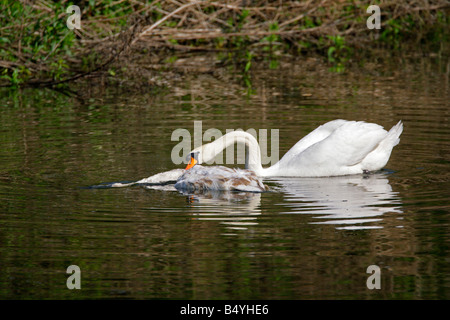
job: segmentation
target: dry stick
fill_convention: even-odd
[[[167,48],[188,52],[202,51],[209,52],[218,52],[225,51],[229,52],[231,50],[229,49],[221,49],[209,47],[201,46],[193,46],[174,44],[165,42],[161,42],[164,41],[168,41],[168,39],[161,39],[161,41],[157,40],[146,43],[148,47],[163,48]]]
[[[90,34],[86,31],[86,27],[79,29],[79,30],[85,32],[90,39],[81,39],[80,41],[81,43],[94,44],[98,44],[104,42],[106,42],[112,40],[112,41],[127,31],[122,30],[116,33],[99,39]],[[94,25],[96,21],[105,21],[114,20],[122,18],[123,17],[117,17],[115,18],[110,18],[106,19],[100,18],[93,20],[87,22]],[[150,8],[145,8],[145,7],[136,11],[135,14],[139,13],[142,11],[146,11],[153,8],[151,5]],[[158,4],[159,1],[154,2]],[[130,31],[131,28],[126,29]],[[86,23],[83,25],[86,26]]]
[[[209,3],[209,5],[214,6],[221,7],[234,10],[238,10],[239,11],[243,9],[252,10],[258,9],[256,10],[258,10],[262,9],[271,11],[275,11],[279,8],[275,7],[270,7],[266,6],[262,7],[242,7],[225,4],[213,2],[211,3]]]
[[[8,61],[0,60],[0,67],[7,69],[11,69],[15,67],[20,67],[22,64],[16,62],[12,62]]]
[[[199,4],[196,5],[196,6],[198,10],[197,12],[197,10],[193,10],[195,15],[200,18],[201,24],[205,27],[207,27],[207,20],[206,22],[204,18],[203,20],[202,17],[203,15],[203,19],[205,16],[205,15],[202,10]],[[191,7],[190,10],[192,9]]]
[[[142,37],[149,33],[158,26],[165,21],[171,17],[187,8],[198,4],[202,2],[191,2],[180,7],[164,17],[139,34],[131,43],[130,46],[132,46]]]
[[[204,30],[189,30],[179,31],[176,33],[171,32],[171,30],[167,30],[159,32],[154,34],[154,36],[161,36],[160,40],[168,40],[170,35],[170,39],[178,39],[182,40],[193,39],[197,39],[201,38],[204,39],[209,38],[224,37],[224,38],[241,36],[256,37],[266,36],[274,34],[277,35],[284,36],[303,33],[310,33],[318,31],[334,25],[334,24],[323,25],[312,28],[300,30],[274,31],[259,31],[237,32],[225,33],[216,31]]]
[[[281,23],[279,27],[281,28],[292,23],[302,19],[306,16],[311,14],[313,12],[318,8],[321,7],[326,0],[323,0],[319,5],[314,7],[307,12],[296,17],[290,20],[286,21],[282,23]],[[306,6],[310,6],[309,5],[311,1],[310,0]]]
[[[200,16],[201,16],[201,18],[202,24],[206,26],[206,24],[209,20],[213,20],[225,26],[229,26],[229,24],[224,21],[217,18],[213,15],[212,14],[208,16],[208,15],[203,12],[199,6],[197,6],[199,10],[197,11],[190,8],[189,11],[193,11],[195,15]]]
[[[177,26],[177,27],[181,27],[186,19],[188,15],[188,11],[187,13],[185,13],[178,23]]]
[[[225,12],[228,10],[225,8],[221,8],[216,11],[208,16],[208,20],[213,20],[218,22],[222,24],[223,25],[228,27],[229,25],[228,23],[218,18],[219,17],[221,13]]]

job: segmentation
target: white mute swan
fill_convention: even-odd
[[[347,175],[379,170],[387,164],[392,150],[400,141],[399,137],[404,129],[401,120],[388,132],[377,124],[360,121],[350,121],[338,119],[331,121],[320,126],[299,141],[275,164],[268,168],[263,168],[261,164],[261,154],[258,142],[251,134],[241,131],[233,131],[209,143],[190,151],[191,159],[186,169],[190,169],[196,164],[200,164],[213,160],[217,154],[230,145],[237,143],[245,143],[247,151],[245,168],[254,171],[258,177],[284,176],[313,177]]]

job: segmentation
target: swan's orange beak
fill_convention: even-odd
[[[191,155],[190,161],[186,168],[184,169],[187,170],[188,170],[195,166],[197,164],[197,160],[192,156]]]

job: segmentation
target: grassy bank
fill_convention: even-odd
[[[101,76],[117,82],[134,80],[154,85],[157,76],[184,67],[180,56],[189,53],[213,53],[218,62],[213,68],[232,66],[240,72],[244,82],[248,81],[248,75],[255,61],[265,61],[268,68],[277,68],[278,59],[285,56],[319,54],[339,71],[361,55],[370,55],[381,50],[389,53],[410,50],[419,50],[427,52],[448,52],[449,6],[446,0],[390,1],[373,1],[380,9],[381,29],[369,29],[365,23],[373,13],[367,12],[368,2],[355,0],[265,1],[194,1],[182,0],[156,1],[90,0],[53,2],[48,0],[30,1],[14,1],[0,0],[0,86],[63,86],[74,81]],[[65,12],[72,3],[81,9],[80,29],[69,29],[65,21],[75,12]],[[196,72],[206,72],[201,67]]]

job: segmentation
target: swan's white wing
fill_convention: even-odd
[[[298,168],[302,168],[302,171],[310,172],[312,176],[319,175],[350,174],[355,172],[350,169],[358,164],[371,152],[375,149],[378,145],[387,135],[387,131],[377,124],[351,121],[352,122],[346,122],[341,125],[324,139],[310,146],[287,163],[287,167]]]
[[[339,119],[330,121],[318,127],[300,140],[283,156],[284,161],[288,161],[294,158],[299,154],[314,144],[323,140],[331,134],[338,128],[346,123],[349,123],[350,121]]]

